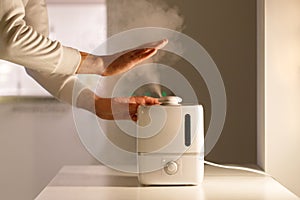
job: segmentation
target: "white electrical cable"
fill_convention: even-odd
[[[208,161],[205,160],[204,163],[211,166],[227,169],[239,170],[251,172],[267,176],[271,176],[265,172],[263,172],[263,171],[250,168],[245,167],[231,166],[218,164]]]

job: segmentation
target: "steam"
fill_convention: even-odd
[[[165,2],[161,0],[109,0],[108,4],[111,8],[111,12],[108,12],[108,16],[111,21],[108,27],[109,31],[109,34],[114,34],[131,29],[135,28],[148,27],[160,27],[175,30],[179,32],[183,30],[183,25],[184,19],[179,13],[179,9],[176,7],[171,7]]]
[[[108,16],[109,20],[108,29],[108,34],[111,35],[128,30],[136,28],[149,27],[159,27],[166,28],[181,32],[184,27],[184,21],[183,16],[180,15],[178,8],[174,6],[172,7],[168,5],[165,1],[159,0],[109,0],[107,2],[109,9]],[[132,76],[138,76],[145,79],[150,82],[154,82],[159,83],[159,72],[157,67],[153,66],[151,67],[146,67],[142,70],[139,70],[133,73],[132,72]],[[174,63],[179,59],[174,55],[167,54],[163,52],[158,52],[160,53],[147,62],[155,62],[159,63],[163,59],[168,61],[168,63]],[[148,89],[158,94],[156,96],[162,97],[160,85],[154,84]]]

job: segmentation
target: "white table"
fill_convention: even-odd
[[[248,172],[233,170],[214,168],[216,167],[205,166],[205,177],[202,185],[198,186],[167,186],[151,187],[139,186],[137,177],[133,174],[126,174],[114,171],[104,166],[64,166],[44,190],[38,195],[37,200],[120,200],[161,200],[190,200],[219,199],[242,200],[246,199],[261,200],[259,199],[281,200],[300,199],[276,181],[271,177]]]

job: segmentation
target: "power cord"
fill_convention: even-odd
[[[204,163],[205,164],[216,167],[221,168],[228,169],[239,170],[251,172],[267,176],[271,176],[265,172],[263,172],[263,171],[250,168],[244,167],[233,166],[223,165],[215,163],[208,161],[205,160]]]

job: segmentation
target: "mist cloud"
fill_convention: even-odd
[[[108,32],[109,36],[125,31],[132,29],[146,27],[158,27],[170,29],[181,32],[184,28],[184,19],[179,10],[178,7],[168,5],[165,1],[161,0],[107,0],[108,8]],[[131,76],[128,76],[129,79],[136,76],[147,80],[150,82],[160,82],[159,69],[154,66],[152,67],[144,68],[144,70],[140,70],[132,72]],[[171,65],[178,61],[178,56],[169,54],[165,53],[167,52],[160,51],[158,55],[146,61],[149,62],[156,62],[158,63],[163,60],[167,60],[169,65]],[[155,88],[155,91],[160,91],[159,88]]]
[[[135,28],[146,27],[159,27],[166,28],[178,31],[182,31],[184,27],[183,26],[184,20],[183,16],[179,12],[178,7],[170,7],[165,1],[161,0],[108,0],[108,6],[110,6],[109,10],[108,15],[110,22],[108,27],[110,34],[114,34],[120,32]]]

